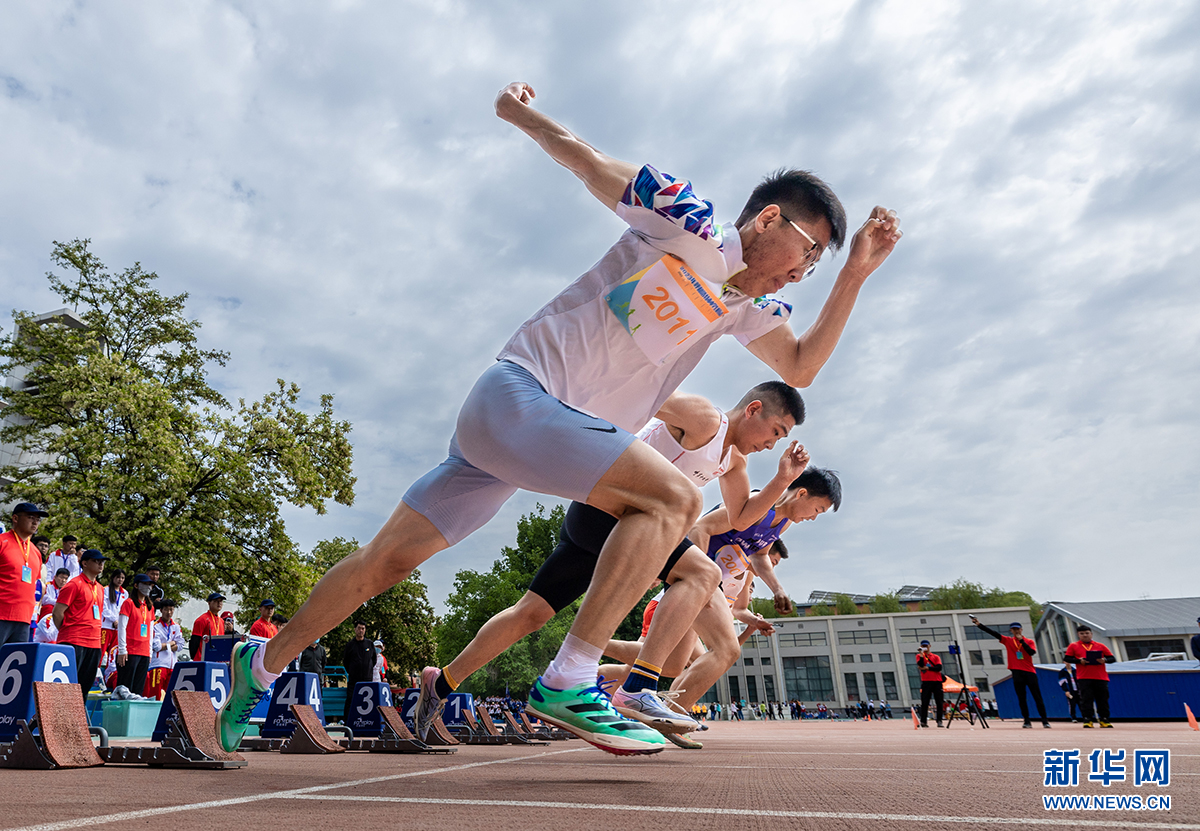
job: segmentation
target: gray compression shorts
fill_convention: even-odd
[[[462,406],[446,460],[415,483],[402,498],[405,503],[431,521],[451,546],[485,525],[518,488],[584,502],[594,487],[636,437],[604,420],[585,415],[548,394],[527,369],[502,360],[483,373]]]

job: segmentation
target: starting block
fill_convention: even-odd
[[[226,769],[245,766],[246,762],[240,755],[227,753],[220,747],[216,733],[216,717],[207,692],[178,690],[173,693],[176,713],[161,747],[93,747],[79,684],[55,682],[34,682],[33,691],[37,714],[31,723],[20,719],[18,736],[12,744],[0,745],[0,767],[43,769],[90,767],[105,764],[143,764],[159,767]]]
[[[502,745],[523,743],[515,737],[503,734],[496,727],[490,715],[481,703],[476,702],[473,713],[468,710],[463,713],[465,724],[465,729],[460,729],[456,734],[461,743],[471,745]]]
[[[101,756],[109,763],[132,764],[145,764],[156,767],[206,769],[230,769],[247,766],[246,760],[237,753],[228,753],[221,747],[216,732],[216,712],[213,708],[209,693],[202,690],[176,690],[171,693],[174,713],[169,722],[167,734],[160,747],[115,747],[101,748]]]
[[[222,707],[230,692],[229,665],[211,662],[180,662],[174,667],[167,689],[167,695],[162,705],[152,737],[154,741],[165,741],[168,733],[170,721],[176,714],[173,693],[177,691],[205,691],[210,701],[210,707],[214,713]]]
[[[17,721],[31,722],[37,717],[32,684],[39,682],[78,683],[73,647],[48,644],[20,643],[0,646],[0,742],[12,742],[18,732]]]
[[[457,749],[450,745],[457,745],[458,741],[450,734],[440,719],[434,724],[434,728],[424,742],[415,737],[404,722],[399,712],[395,707],[385,706],[378,709],[382,724],[381,738],[368,749],[374,752],[411,752],[434,753],[454,753]]]
[[[572,739],[577,737],[567,731],[545,725],[539,728],[534,726],[525,712],[523,711],[519,713],[519,720],[521,725],[529,735],[539,739],[543,739],[552,741]]]
[[[80,686],[72,683],[36,681],[31,684],[36,714],[30,723],[22,719],[17,721],[17,735],[12,743],[0,746],[0,767],[48,770],[52,769],[92,767],[105,764],[92,743]]]
[[[541,736],[526,732],[524,728],[517,722],[510,710],[506,708],[502,708],[502,714],[505,722],[506,730],[506,734],[514,736],[519,740],[519,743],[533,745],[549,745],[548,741],[544,740]]]
[[[314,754],[344,753],[347,749],[330,737],[312,705],[295,703],[290,705],[294,729],[289,737],[280,748],[280,753]]]
[[[385,705],[377,708],[377,713],[381,726],[379,739],[355,739],[346,743],[347,749],[387,753],[455,753],[457,748],[443,745],[436,746],[431,742],[423,742],[416,738],[408,728],[397,709],[392,706]]]

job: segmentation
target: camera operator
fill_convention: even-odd
[[[922,728],[928,727],[927,720],[930,698],[933,697],[936,708],[935,714],[937,727],[942,727],[942,719],[944,704],[942,660],[936,653],[931,652],[929,640],[922,640],[916,658],[916,663],[920,670],[921,687],[920,724]]]

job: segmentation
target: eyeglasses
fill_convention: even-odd
[[[823,252],[819,250],[819,243],[815,240],[797,224],[781,213],[780,216],[786,221],[811,244],[811,247],[806,251],[803,262],[807,262],[811,259],[806,269],[800,279],[803,280],[812,274],[815,270],[817,264]],[[813,256],[815,252],[815,259]]]

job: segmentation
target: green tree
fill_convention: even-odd
[[[489,572],[463,570],[456,573],[454,589],[447,601],[447,611],[436,628],[438,662],[443,665],[450,662],[474,637],[482,626],[497,613],[515,604],[527,590],[538,569],[556,546],[565,511],[560,505],[547,512],[539,503],[535,512],[522,516],[518,522],[515,547],[505,547]],[[539,631],[525,637],[468,679],[460,679],[461,690],[479,695],[502,694],[506,691],[523,696],[541,671],[553,658],[571,626],[579,605],[575,602],[558,613]]]
[[[893,591],[874,595],[870,602],[870,609],[872,613],[898,613],[906,610],[900,603],[898,592]]]
[[[749,611],[760,615],[766,619],[777,618],[781,616],[775,608],[773,598],[751,598],[749,605]]]
[[[807,614],[809,616],[831,616],[835,614],[835,611],[825,603],[816,603],[809,608]]]
[[[922,603],[922,610],[937,611],[978,608],[1017,607],[1029,607],[1032,626],[1036,626],[1042,614],[1042,607],[1026,592],[1010,591],[997,587],[988,589],[979,583],[973,583],[962,577],[950,584],[939,586],[931,592],[928,600]]]
[[[51,260],[70,275],[47,274],[51,288],[77,315],[39,321],[27,312],[14,312],[15,329],[0,341],[0,372],[24,378],[25,384],[7,392],[8,418],[0,437],[24,449],[26,463],[0,468],[0,475],[13,481],[7,496],[45,503],[52,513],[43,530],[52,535],[71,532],[134,572],[153,562],[162,566],[166,591],[181,596],[202,596],[218,584],[254,598],[269,587],[295,601],[309,581],[304,560],[286,532],[279,508],[285,502],[324,513],[328,499],[349,506],[354,497],[348,422],[334,419],[332,395],[322,395],[315,414],[299,408],[300,388],[282,380],[258,401],[232,406],[207,380],[210,366],[226,364],[228,354],[198,346],[200,322],[185,315],[186,294],[166,296],[153,287],[158,275],[135,266],[111,274],[83,240],[55,244]]]
[[[835,613],[838,615],[852,615],[859,614],[859,610],[857,606],[849,595],[842,593],[835,595]]]
[[[420,572],[415,569],[410,577],[364,603],[352,616],[330,632],[323,638],[330,664],[340,664],[346,644],[353,636],[354,621],[363,621],[367,626],[367,638],[382,640],[388,665],[388,679],[393,683],[407,683],[408,675],[433,662],[435,654],[434,633],[437,619],[427,596],[426,586],[420,581]],[[360,546],[356,540],[339,538],[318,543],[305,561],[314,577],[324,573]]]

